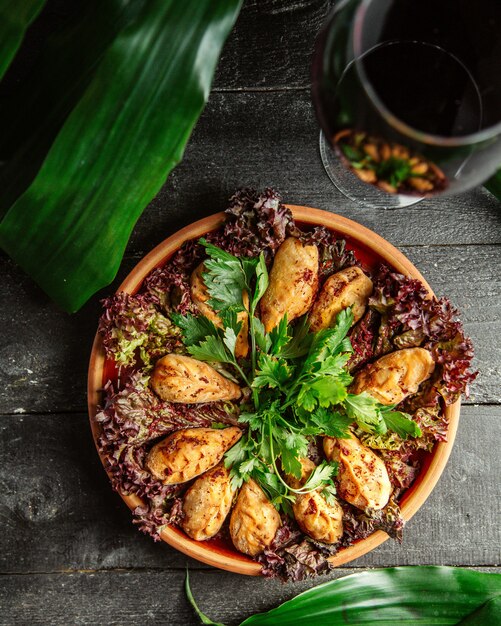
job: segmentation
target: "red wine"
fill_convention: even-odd
[[[343,118],[351,119],[356,115],[359,120],[363,107],[370,107],[370,99],[364,104],[360,99],[366,96],[364,85],[356,86],[356,81],[367,81],[369,90],[397,118],[419,131],[446,137],[464,136],[499,122],[501,109],[501,2],[497,0],[429,0],[375,0],[363,2],[347,2],[343,17],[347,24],[334,23],[335,29],[328,30],[320,40],[314,66],[314,94],[320,114],[331,128],[339,129],[343,124]],[[358,33],[347,34],[352,22],[360,20],[361,11],[364,19]],[[352,57],[345,52],[351,36],[354,40]],[[346,55],[346,63],[340,72],[339,57]]]
[[[374,44],[395,40],[402,41],[417,41],[437,46],[448,53],[451,59],[456,59],[467,71],[478,87],[482,102],[483,115],[481,125],[485,128],[493,125],[500,121],[501,107],[501,2],[497,0],[399,0],[393,3],[386,0],[376,0],[371,2],[367,12],[367,18],[374,19],[379,15],[378,27],[369,29],[373,32]],[[437,56],[428,73],[428,80],[448,81],[447,68],[452,66],[445,60],[440,60]],[[420,52],[424,63],[426,56],[424,49]],[[452,72],[462,74],[457,66]],[[423,65],[422,72],[427,69]]]
[[[359,60],[360,70],[373,88],[375,94],[392,114],[413,128],[423,132],[446,137],[465,135],[478,131],[481,127],[482,107],[479,90],[471,74],[457,58],[438,46],[414,41],[386,43],[376,47]]]
[[[498,166],[501,156],[501,0],[346,0],[336,5],[333,14],[317,41],[314,59],[312,92],[317,116],[326,136],[342,156],[345,163],[358,178],[391,193],[420,193],[425,195],[468,188],[488,177]]]

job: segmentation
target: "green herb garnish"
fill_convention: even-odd
[[[337,464],[324,461],[311,474],[300,489],[291,488],[283,478],[281,472],[301,479],[301,459],[307,456],[310,439],[315,436],[350,437],[350,425],[355,424],[364,432],[380,435],[392,430],[402,438],[421,435],[418,425],[406,414],[380,404],[368,394],[351,394],[347,390],[354,377],[345,369],[353,350],[347,335],[353,322],[351,308],[340,311],[334,327],[310,334],[306,319],[299,320],[293,328],[285,318],[268,334],[263,325],[255,315],[257,306],[268,285],[268,275],[263,254],[254,259],[238,258],[201,239],[209,257],[205,264],[204,280],[210,295],[209,303],[222,319],[224,328],[219,328],[203,316],[173,315],[173,320],[183,331],[183,340],[190,354],[199,360],[230,364],[252,393],[252,402],[243,406],[238,422],[247,425],[247,433],[225,454],[225,464],[231,471],[233,487],[237,488],[251,478],[257,481],[276,507],[288,513],[296,495],[320,489],[327,501],[335,495],[333,479],[337,472]],[[250,361],[237,360],[235,353],[236,339],[241,327],[236,315],[243,310],[248,312],[251,347]]]

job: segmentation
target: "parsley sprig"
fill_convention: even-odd
[[[202,275],[210,297],[208,303],[222,320],[224,330],[217,327],[204,316],[172,314],[172,319],[184,331],[183,340],[189,352],[193,357],[203,361],[231,364],[237,371],[246,385],[250,388],[256,369],[257,342],[264,334],[264,328],[255,314],[257,305],[268,285],[268,274],[263,253],[257,258],[238,258],[210,243],[203,238],[199,242],[204,246],[209,257],[205,262],[205,271]],[[239,364],[235,355],[236,341],[242,326],[237,317],[239,313],[245,311],[249,314],[249,327],[251,342],[251,367],[250,378]],[[258,405],[258,396],[253,389],[254,404]]]
[[[354,423],[363,431],[380,435],[390,430],[402,437],[422,435],[418,425],[406,414],[379,403],[367,393],[352,394],[347,390],[353,379],[345,367],[352,354],[352,346],[347,336],[353,321],[351,309],[340,311],[334,327],[311,334],[306,318],[291,326],[286,317],[268,334],[256,314],[257,306],[268,285],[268,274],[263,254],[256,258],[238,258],[201,239],[208,255],[203,276],[210,297],[208,303],[221,318],[223,328],[216,327],[207,317],[173,314],[173,321],[183,330],[183,340],[190,354],[200,360],[230,365],[252,393],[252,402],[242,406],[239,422],[247,426],[247,433],[225,454],[225,465],[231,469],[233,487],[237,488],[251,478],[257,481],[277,508],[289,513],[291,505],[297,495],[317,490],[329,501],[336,494],[333,479],[337,472],[337,464],[324,461],[311,473],[301,488],[291,488],[281,474],[301,478],[302,468],[300,459],[307,456],[310,443],[314,436],[351,437],[350,428]],[[243,310],[249,315],[250,361],[237,359],[235,355],[236,340],[242,325],[237,316]]]

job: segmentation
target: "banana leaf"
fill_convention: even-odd
[[[132,229],[142,211],[160,189],[168,174],[181,159],[188,139],[208,97],[213,75],[222,46],[238,14],[242,0],[151,0],[147,1],[131,0],[135,7],[140,7],[135,17],[121,28],[104,54],[81,99],[65,121],[33,182],[8,210],[0,225],[0,244],[10,256],[24,268],[59,305],[69,312],[77,311],[92,294],[112,281],[115,276]]]
[[[451,567],[425,566],[389,568],[358,573],[319,585],[308,590],[268,612],[254,615],[242,622],[241,626],[275,626],[279,624],[290,626],[304,626],[308,624],[320,624],[324,626],[390,626],[394,625],[423,626],[463,624],[471,626],[495,625],[501,623],[501,575]],[[188,598],[204,624],[220,624],[213,622],[197,608],[186,580]]]
[[[281,624],[304,626],[305,620],[320,623],[324,626],[351,625],[378,625],[407,624],[411,626],[440,624],[442,626],[455,624],[490,600],[501,595],[501,576],[452,567],[419,566],[415,567],[398,567],[359,573],[314,587],[269,612],[253,616],[243,622],[241,626],[261,626]]]
[[[16,53],[24,37],[26,30],[36,17],[45,4],[46,0],[2,0],[0,3],[0,79],[4,75]]]
[[[5,93],[0,101],[0,186],[0,218],[33,180],[68,115],[77,104],[93,76],[106,50],[121,29],[135,18],[141,7],[139,1],[119,0],[72,0],[67,9],[69,13],[64,21],[53,24],[48,37],[43,30],[37,34],[38,39],[43,40],[43,48],[32,52],[36,60],[28,73],[16,86]],[[38,25],[32,26],[36,33]]]

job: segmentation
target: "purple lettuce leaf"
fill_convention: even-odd
[[[285,238],[297,232],[295,226],[291,211],[282,203],[282,199],[279,193],[270,188],[265,189],[261,194],[252,189],[247,188],[238,191],[230,198],[229,205],[226,211],[226,222],[219,236],[213,239],[212,242],[234,255],[239,256],[254,257],[263,252],[267,261],[271,261],[274,254]]]
[[[417,397],[410,398],[404,405],[404,411],[411,407],[416,409],[420,406],[432,406],[442,399],[446,405],[453,404],[462,394],[469,395],[469,386],[478,374],[471,369],[474,354],[472,342],[464,333],[462,324],[458,318],[458,312],[445,297],[441,299],[429,298],[426,290],[420,281],[401,275],[382,264],[374,278],[374,291],[369,300],[370,308],[382,315],[374,352],[376,358],[391,351],[405,347],[421,346],[430,351],[437,366],[431,381],[422,385]]]
[[[313,229],[299,234],[300,239],[307,244],[315,244],[319,251],[319,270],[320,280],[322,281],[332,274],[337,272],[349,266],[359,265],[352,250],[347,250],[345,240],[337,238],[336,234],[322,226],[315,226]]]

